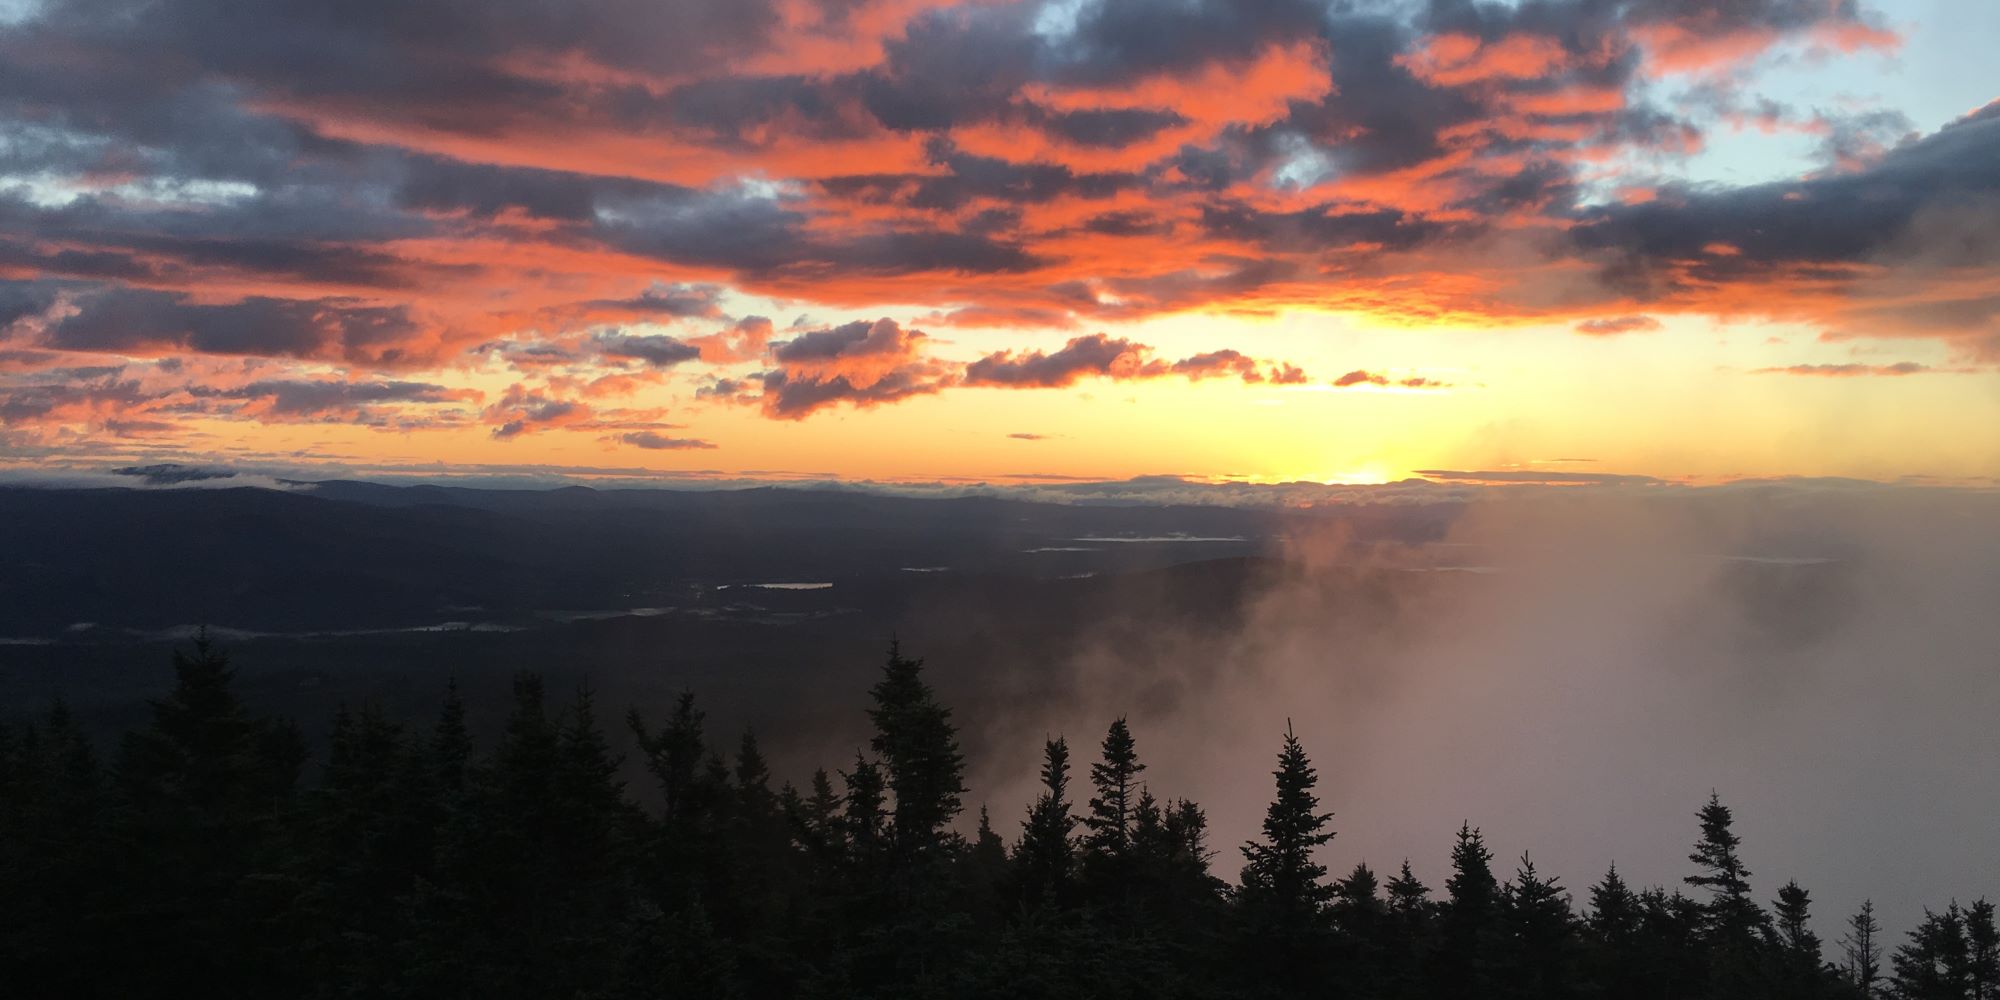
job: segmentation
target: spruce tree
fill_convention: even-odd
[[[1893,994],[1900,1000],[1970,1000],[1972,980],[1969,943],[1967,938],[1963,912],[1954,901],[1942,913],[1926,910],[1924,920],[1909,933],[1909,941],[1892,954]]]
[[[1823,963],[1821,941],[1810,927],[1810,895],[1795,881],[1788,881],[1780,890],[1773,906],[1773,939],[1772,971],[1769,977],[1774,992],[1781,997],[1808,1000],[1826,995],[1830,984],[1827,968]]]
[[[824,863],[833,861],[841,855],[845,842],[839,820],[842,799],[834,790],[829,776],[824,768],[818,768],[812,776],[810,794],[803,802],[797,820],[801,844],[812,857]]]
[[[1386,885],[1389,911],[1403,918],[1418,918],[1426,916],[1429,908],[1428,896],[1431,890],[1414,875],[1407,858],[1402,861],[1398,872]]]
[[[110,850],[124,846],[105,842],[114,807],[98,757],[65,704],[59,701],[41,718],[15,729],[0,723],[0,898],[8,901],[0,909],[0,981],[22,988],[31,983],[47,996],[88,996],[105,982],[100,931],[105,915],[130,895],[132,887],[120,884]]]
[[[1333,899],[1336,905],[1344,910],[1374,912],[1384,911],[1385,907],[1380,895],[1381,884],[1376,874],[1365,862],[1358,862],[1347,876],[1334,882]]]
[[[1333,888],[1323,883],[1327,868],[1313,860],[1316,848],[1332,840],[1336,833],[1328,828],[1334,813],[1318,813],[1319,800],[1313,792],[1318,776],[1289,725],[1279,756],[1279,767],[1274,773],[1277,796],[1269,806],[1263,825],[1263,841],[1246,842],[1241,849],[1246,862],[1242,874],[1242,888],[1246,904],[1271,909],[1289,921],[1312,922],[1332,896]]]
[[[1613,863],[1602,879],[1590,888],[1590,909],[1585,922],[1597,939],[1608,944],[1623,944],[1638,930],[1639,914],[1636,899]]]
[[[1613,997],[1639,996],[1648,984],[1642,956],[1645,912],[1643,899],[1633,892],[1613,864],[1602,878],[1589,891],[1589,909],[1583,923],[1593,946],[1588,970],[1600,996]]]
[[[1776,935],[1782,948],[1816,968],[1821,957],[1821,941],[1810,928],[1810,897],[1808,892],[1793,879],[1781,887],[1773,910]]]
[[[1104,869],[1114,869],[1127,858],[1130,849],[1134,816],[1138,795],[1137,777],[1146,767],[1138,761],[1134,741],[1125,718],[1121,716],[1111,724],[1102,743],[1102,759],[1091,766],[1090,775],[1095,794],[1090,798],[1083,822],[1089,832],[1086,843],[1091,861]]]
[[[115,779],[125,805],[114,858],[117,879],[130,887],[113,931],[127,960],[120,969],[146,969],[153,988],[197,989],[241,995],[280,988],[285,972],[276,958],[276,913],[283,907],[283,884],[274,877],[287,862],[280,821],[287,810],[306,751],[294,727],[253,716],[234,695],[228,658],[202,634],[189,652],[173,651],[175,686],[166,697],[151,702],[150,725],[124,736]]]
[[[1556,879],[1542,877],[1529,856],[1523,853],[1514,879],[1503,889],[1501,900],[1502,926],[1506,944],[1499,952],[1506,991],[1516,997],[1550,1000],[1572,995],[1576,990],[1575,919],[1568,896]]]
[[[892,642],[881,680],[870,690],[874,706],[868,711],[876,729],[870,745],[881,756],[888,788],[894,793],[891,840],[899,857],[914,858],[934,851],[944,843],[947,825],[960,812],[964,764],[950,710],[938,702],[922,675],[923,660],[903,657],[898,643]]]
[[[1840,941],[1843,956],[1841,970],[1845,979],[1858,993],[1863,1000],[1870,1000],[1879,995],[1882,950],[1880,943],[1881,926],[1875,916],[1871,900],[1864,900],[1857,912],[1848,919],[1846,933]]]
[[[1463,820],[1451,853],[1452,874],[1446,879],[1440,924],[1440,953],[1434,969],[1440,996],[1486,996],[1496,991],[1491,978],[1499,935],[1498,929],[1500,886],[1491,869],[1492,853],[1484,844],[1482,832]]]
[[[1013,858],[1022,900],[1029,907],[1064,906],[1073,901],[1075,846],[1072,837],[1077,821],[1071,814],[1066,794],[1069,768],[1066,740],[1059,737],[1045,741],[1044,761],[1041,773],[1043,789],[1023,822],[1023,832]]]
[[[2000,1000],[2000,928],[1996,928],[1994,904],[1982,897],[1966,908],[1964,918],[1967,942],[1968,984],[1972,1000]]]
[[[841,830],[855,860],[862,862],[872,862],[879,854],[886,840],[884,805],[884,784],[880,769],[872,762],[857,752],[853,770],[840,772],[845,784],[844,805]]]
[[[1719,796],[1712,791],[1710,800],[1698,813],[1702,835],[1689,859],[1702,870],[1685,878],[1685,884],[1708,889],[1711,897],[1707,909],[1710,931],[1722,942],[1739,945],[1750,940],[1750,935],[1763,921],[1763,914],[1752,898],[1748,879],[1751,873],[1744,865],[1739,854],[1740,840],[1732,831],[1733,817],[1731,811],[1719,802]]]
[[[655,736],[635,708],[628,716],[628,723],[646,760],[647,768],[658,781],[664,802],[663,818],[669,828],[692,826],[699,822],[708,802],[703,786],[702,764],[708,753],[704,736],[705,713],[697,709],[693,692],[684,692],[679,696],[665,729]]]
[[[466,713],[455,677],[448,680],[446,695],[439,717],[433,728],[429,746],[432,780],[438,793],[445,796],[456,796],[462,792],[473,752],[471,737],[466,720]]]
[[[1453,871],[1445,883],[1448,896],[1447,904],[1450,912],[1463,921],[1478,924],[1489,918],[1497,903],[1499,884],[1491,869],[1492,853],[1484,844],[1481,830],[1463,821],[1450,857]]]
[[[1274,776],[1277,795],[1267,808],[1262,840],[1246,842],[1241,849],[1245,860],[1238,897],[1251,943],[1249,961],[1262,962],[1277,988],[1296,989],[1317,978],[1334,887],[1324,881],[1327,869],[1315,860],[1315,850],[1336,836],[1329,827],[1333,814],[1320,812],[1316,794],[1317,774],[1288,723]]]

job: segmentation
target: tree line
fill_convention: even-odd
[[[0,978],[21,996],[631,998],[650,997],[1346,997],[1388,1000],[1487,998],[1698,998],[2000,1000],[2000,955],[1992,903],[1948,904],[1893,943],[1865,903],[1830,947],[1812,932],[1809,892],[1788,882],[1768,904],[1755,898],[1730,810],[1714,796],[1700,809],[1690,874],[1675,888],[1630,886],[1613,867],[1578,900],[1525,855],[1504,875],[1475,826],[1460,826],[1443,886],[1362,865],[1333,878],[1317,852],[1336,835],[1305,749],[1287,725],[1275,762],[1272,800],[1233,885],[1215,876],[1205,813],[1193,800],[1156,796],[1126,720],[1113,720],[1086,768],[1060,736],[1042,747],[1041,792],[1019,821],[998,821],[980,807],[971,836],[957,831],[968,793],[956,724],[913,660],[893,646],[871,695],[869,749],[799,786],[774,780],[750,731],[727,753],[713,742],[692,694],[661,717],[624,720],[658,795],[636,802],[587,690],[556,705],[535,676],[516,677],[504,730],[486,753],[477,749],[454,684],[433,724],[411,727],[370,706],[337,711],[312,783],[301,781],[311,756],[294,726],[252,714],[231,691],[231,670],[222,651],[203,640],[174,656],[175,684],[143,726],[102,755],[63,708],[0,729]]]

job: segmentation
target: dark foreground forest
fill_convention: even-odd
[[[1676,888],[1630,886],[1612,869],[1577,900],[1526,857],[1498,871],[1476,827],[1461,827],[1443,886],[1362,866],[1335,878],[1314,857],[1336,834],[1304,747],[1287,731],[1277,749],[1272,798],[1259,840],[1211,846],[1198,804],[1154,794],[1125,721],[1114,721],[1094,752],[1055,739],[1043,747],[1043,792],[1024,818],[976,814],[975,834],[956,832],[969,800],[952,712],[935,699],[918,662],[893,649],[872,694],[870,749],[797,787],[770,776],[752,733],[718,747],[690,694],[664,718],[625,719],[656,788],[627,790],[603,722],[586,691],[551,704],[536,676],[517,678],[511,715],[491,752],[478,753],[455,688],[434,723],[411,727],[370,706],[338,711],[324,755],[312,754],[288,722],[255,717],[233,696],[226,658],[204,641],[174,659],[177,684],[142,728],[100,751],[63,708],[0,728],[0,979],[21,997],[1004,997],[1707,998],[2000,999],[2000,947],[1991,903],[1947,903],[1893,941],[1864,904],[1833,943],[1814,935],[1807,889],[1787,883],[1768,904],[1753,897],[1729,809],[1713,797],[1697,812],[1688,877]],[[1218,850],[1241,851],[1240,883],[1226,884],[1210,868]]]

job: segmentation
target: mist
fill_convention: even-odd
[[[1332,528],[1288,537],[1285,559],[1221,633],[1134,628],[1131,621],[1109,620],[1085,633],[1059,671],[1063,687],[970,735],[980,753],[968,782],[1007,834],[1033,793],[1033,753],[1043,734],[1066,734],[1080,763],[1093,759],[1108,720],[1128,715],[1155,794],[1198,799],[1210,815],[1218,873],[1232,877],[1271,793],[1269,774],[1288,719],[1311,753],[1338,836],[1320,855],[1337,875],[1360,860],[1389,873],[1405,858],[1434,890],[1442,885],[1451,838],[1462,820],[1482,828],[1504,876],[1525,851],[1580,899],[1613,861],[1631,882],[1679,887],[1697,830],[1694,814],[1713,789],[1734,810],[1758,897],[1768,901],[1788,878],[1811,889],[1823,934],[1868,896],[1894,934],[1953,898],[2000,895],[1991,816],[2000,814],[2000,496],[1970,491],[1829,484],[1677,491],[1496,491],[1469,505],[1440,542],[1417,546],[1357,544]]]

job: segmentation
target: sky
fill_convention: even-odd
[[[1351,0],[577,0],[0,0],[0,472],[101,469],[164,462],[382,475],[510,470],[625,482],[760,479],[1045,483],[1167,475],[1212,482],[1386,483],[1453,469],[1562,482],[1633,476],[1702,483],[1789,475],[1991,485],[2000,479],[2000,100],[1989,52],[2000,8],[1986,0],[1570,0],[1484,3]]]

